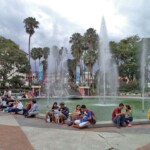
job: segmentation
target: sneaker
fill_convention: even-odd
[[[128,124],[128,127],[132,127],[132,124]]]

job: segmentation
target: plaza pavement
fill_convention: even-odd
[[[0,150],[33,150],[31,149],[38,150],[95,150],[150,150],[150,124],[144,125],[135,125],[131,127],[126,127],[119,129],[115,127],[88,128],[82,129],[76,129],[69,127],[66,125],[60,125],[52,123],[45,123],[43,119],[33,118],[25,118],[20,115],[14,115],[2,112],[0,112]]]

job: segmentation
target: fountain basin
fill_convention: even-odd
[[[129,104],[132,108],[133,112],[133,115],[134,119],[143,119],[147,118],[147,114],[148,110],[150,107],[150,98],[146,98],[145,101],[145,110],[146,111],[142,112],[142,97],[136,98],[132,97],[134,98],[117,98],[114,102],[114,99],[112,102],[111,98],[107,99],[105,104],[104,104],[97,98],[91,98],[73,99],[57,98],[53,98],[49,99],[49,101],[45,98],[40,98],[36,99],[38,104],[39,104],[41,113],[45,114],[45,112],[49,110],[49,109],[55,101],[59,103],[58,104],[63,101],[70,110],[70,112],[73,112],[77,104],[84,105],[88,106],[86,107],[94,112],[95,112],[97,121],[111,121],[111,115],[114,108],[118,106],[119,103]],[[28,101],[29,100],[22,100],[23,102],[24,103]],[[124,109],[123,111],[125,111]]]

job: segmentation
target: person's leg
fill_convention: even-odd
[[[133,117],[127,117],[129,118],[125,118],[125,121],[127,125],[131,123],[130,122],[134,121],[133,120]]]
[[[75,120],[73,126],[73,127],[78,128],[80,123],[80,120]]]
[[[129,121],[132,122],[133,121],[133,117],[129,117]]]
[[[63,123],[64,125],[64,120],[68,119],[67,118],[64,114],[60,114],[59,117],[62,125]]]
[[[113,120],[113,123],[117,125],[117,127],[120,127],[120,116],[116,116]]]
[[[55,122],[55,118],[56,114],[55,116],[54,112],[51,114],[51,118],[53,122]]]
[[[9,107],[7,111],[9,112],[13,112],[14,107],[13,109],[13,107]]]
[[[33,111],[35,112],[29,112],[28,117],[35,116],[40,113],[37,111]]]
[[[46,124],[47,122],[48,116],[50,116],[50,112],[46,112],[45,119]]]
[[[15,108],[14,111],[16,115],[20,110],[21,112],[21,109]]]
[[[28,110],[24,108],[23,111],[23,115],[25,115],[27,111]]]
[[[125,120],[125,115],[121,115],[120,118],[120,126],[124,126]]]
[[[79,128],[89,127],[88,126],[90,123],[87,121],[85,122],[83,122],[79,124]]]

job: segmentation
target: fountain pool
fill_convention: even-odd
[[[117,107],[118,104],[122,102],[122,103],[131,105],[133,111],[133,115],[134,119],[142,119],[147,118],[147,112],[150,107],[150,98],[145,98],[145,112],[143,113],[141,109],[142,102],[142,98],[141,97],[139,98],[118,98],[114,101],[113,99],[114,104],[112,105],[110,105],[110,101],[109,97],[106,101],[106,102],[105,106],[101,105],[99,105],[99,99],[97,98],[93,98],[75,99],[60,99],[54,98],[49,100],[49,107],[47,104],[47,99],[37,99],[37,103],[39,104],[41,113],[45,114],[45,112],[49,110],[49,109],[55,101],[59,103],[63,101],[65,104],[70,110],[70,112],[73,112],[77,104],[81,104],[80,105],[84,104],[91,110],[95,112],[97,121],[110,121],[111,119],[111,114],[114,108]],[[23,104],[24,103],[28,100],[23,100]],[[109,105],[106,104],[108,103]],[[105,107],[106,106],[108,107]]]

